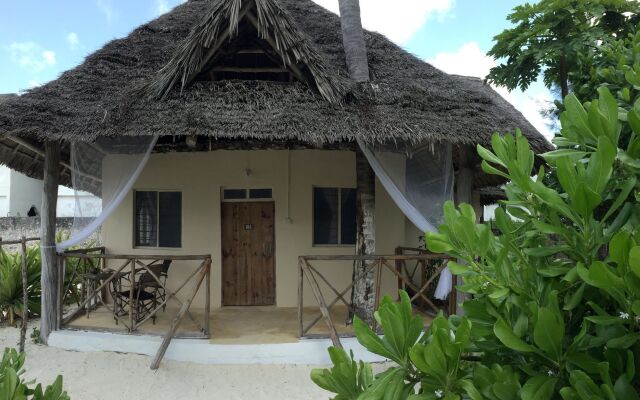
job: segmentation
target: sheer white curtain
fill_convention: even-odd
[[[450,144],[433,144],[413,145],[407,142],[401,142],[372,146],[359,140],[358,144],[378,178],[396,204],[408,219],[419,229],[424,232],[435,232],[443,219],[443,206],[446,201],[453,198],[454,175],[452,161],[452,150]],[[452,288],[452,275],[446,267],[441,274],[434,296],[442,300],[446,299]]]
[[[85,242],[104,222],[120,204],[135,183],[146,164],[157,140],[158,136],[119,136],[117,137],[100,137],[93,142],[82,142],[72,143],[70,160],[74,195],[74,218],[72,230],[69,238],[56,245],[57,251],[63,251],[68,248]],[[117,156],[117,169],[111,168],[105,171],[105,160]],[[100,199],[101,205],[99,212],[95,210],[96,197]],[[86,196],[87,191],[95,196]]]

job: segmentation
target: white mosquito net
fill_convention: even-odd
[[[443,222],[443,206],[446,201],[453,198],[454,175],[452,161],[452,149],[450,144],[430,144],[414,145],[407,142],[396,142],[389,144],[371,146],[359,140],[359,145],[376,175],[391,197],[407,218],[420,230],[424,232],[437,232],[437,226]],[[452,288],[452,275],[446,267],[440,276],[434,296],[438,299],[442,300],[446,299]]]
[[[118,136],[116,137],[100,137],[93,142],[82,142],[72,143],[70,149],[70,159],[74,208],[74,218],[73,225],[69,238],[56,245],[57,251],[63,251],[68,248],[84,243],[104,222],[120,204],[130,190],[144,168],[154,147],[158,136]],[[117,168],[105,168],[105,160],[117,156],[117,163],[109,163],[109,165],[117,164]],[[87,196],[88,192],[94,196]]]

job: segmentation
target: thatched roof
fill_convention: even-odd
[[[0,104],[0,135],[16,135],[32,141],[54,138],[70,141],[91,140],[100,135],[203,135],[220,140],[294,141],[318,145],[353,141],[357,138],[372,142],[406,139],[417,142],[445,141],[460,145],[488,144],[492,132],[512,132],[519,126],[538,152],[548,150],[550,145],[524,117],[499,95],[479,79],[448,75],[403,50],[381,34],[365,31],[373,88],[364,92],[350,83],[345,62],[339,17],[309,0],[254,0],[252,11],[257,16],[260,36],[277,43],[278,52],[292,68],[300,67],[309,81],[286,84],[266,81],[196,81],[183,87],[184,77],[203,67],[204,55],[209,48],[227,43],[217,43],[222,31],[230,27],[231,34],[242,17],[242,7],[250,0],[190,0],[168,13],[136,29],[127,37],[112,41],[91,55],[79,66],[62,74],[59,78]],[[22,170],[26,168],[12,144],[0,139],[0,161]]]

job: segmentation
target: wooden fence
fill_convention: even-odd
[[[347,296],[358,280],[362,279],[372,271],[375,275],[375,308],[379,304],[381,288],[382,272],[386,269],[396,276],[400,287],[411,289],[412,293],[411,300],[413,304],[419,298],[436,312],[441,311],[425,293],[446,266],[447,257],[429,253],[414,254],[374,255],[366,256],[346,255],[300,256],[298,272],[298,331],[299,337],[307,337],[308,332],[323,319],[325,323],[334,346],[341,347],[340,337],[331,316],[331,308],[339,302],[345,305],[351,314],[356,312]],[[319,269],[317,265],[312,264],[316,261],[341,262],[348,261],[352,262],[365,261],[365,269],[355,276],[345,288],[339,291]],[[426,261],[442,260],[441,266],[436,269],[430,277],[419,286],[415,284],[410,274],[405,273],[402,266],[406,267],[406,262],[416,262],[424,264]],[[305,325],[304,316],[304,285],[305,277],[321,312]],[[319,281],[323,281],[335,298],[327,302],[319,285]]]
[[[27,264],[27,243],[33,241],[39,241],[40,237],[34,237],[28,238],[24,236],[17,240],[3,240],[0,237],[0,247],[7,245],[15,245],[20,244],[21,262],[21,274],[23,302],[23,313],[21,321],[21,325],[19,345],[19,351],[24,352],[28,319],[28,287]]]
[[[421,258],[412,260],[406,259],[400,259],[395,262],[397,271],[407,277],[411,281],[423,288],[428,296],[429,301],[419,298],[415,299],[416,306],[424,310],[429,310],[434,312],[443,311],[450,315],[456,313],[456,291],[454,286],[445,302],[440,301],[440,305],[434,304],[435,300],[432,295],[437,285],[440,274],[446,265],[448,258],[442,254],[437,257],[425,259]],[[423,248],[417,248],[398,246],[395,251],[395,255],[413,255],[434,254]],[[398,278],[398,288],[410,292],[413,290],[406,285],[402,279]]]
[[[59,302],[60,314],[59,328],[62,329],[78,316],[91,311],[94,307],[102,306],[113,313],[115,320],[126,327],[128,333],[134,333],[143,324],[163,310],[170,300],[179,304],[180,308],[175,316],[151,365],[151,369],[157,369],[182,320],[187,315],[200,331],[179,336],[183,338],[209,338],[210,288],[211,255],[180,256],[158,255],[118,255],[106,254],[103,248],[69,251],[59,255],[60,280],[58,285],[61,289]],[[80,301],[75,302],[77,306],[65,315],[63,315],[65,301],[74,291],[70,288],[65,288],[65,272],[70,266],[73,274],[88,266],[92,267],[98,283],[91,287],[83,288],[84,294]],[[168,260],[173,261],[201,261],[200,265],[174,290],[170,290],[151,267]],[[146,312],[143,318],[139,319],[134,308],[138,296],[136,282],[142,274],[149,274],[153,279],[155,285],[163,290],[165,294],[162,301]],[[103,293],[111,282],[122,278],[128,280],[128,315],[120,315],[114,302],[107,301]],[[205,283],[205,307],[202,326],[194,317],[189,310],[203,282]],[[191,290],[183,301],[176,295],[192,281]],[[107,268],[107,263],[116,263],[117,268]]]

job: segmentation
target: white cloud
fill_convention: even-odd
[[[56,63],[56,61],[55,52],[48,50],[46,50],[42,52],[42,56],[45,61],[46,64],[49,65],[55,65]]]
[[[96,4],[99,10],[105,17],[108,23],[111,23],[113,19],[116,15],[113,9],[113,7],[111,3],[111,0],[96,0]]]
[[[481,50],[476,42],[469,42],[460,47],[457,51],[439,53],[432,59],[426,61],[446,73],[485,78],[491,68],[497,65],[496,61]],[[550,121],[539,112],[547,107],[549,103],[553,101],[553,97],[547,88],[531,88],[526,91],[516,90],[509,92],[506,88],[492,86],[500,95],[508,101],[526,117],[528,121],[550,140],[553,136],[553,132],[549,125]]]
[[[74,32],[70,32],[67,36],[66,38],[67,42],[71,49],[77,49],[80,43],[78,35]]]
[[[56,59],[55,52],[45,49],[33,42],[12,42],[7,48],[10,54],[11,61],[23,68],[32,72],[39,72],[56,64]]]
[[[34,88],[42,85],[41,84],[39,81],[38,81],[34,79],[30,80],[28,81],[29,88]]]
[[[155,10],[154,10],[156,15],[161,15],[168,12],[169,11],[178,4],[180,4],[186,2],[186,0],[155,0]]]
[[[170,6],[169,5],[168,0],[156,0],[156,13],[159,15],[163,14],[169,11],[170,10]]]
[[[434,59],[427,60],[427,62],[439,69],[448,73],[483,78],[488,74],[490,69],[496,65],[495,60],[481,51],[477,43],[473,41],[465,44],[456,51],[448,53],[438,53]]]
[[[455,0],[396,0],[392,2],[380,0],[360,0],[361,14],[363,25],[366,29],[382,33],[398,44],[406,43],[429,19],[434,18],[438,20],[443,20],[451,16]],[[315,2],[333,12],[339,14],[338,0],[312,0]]]

